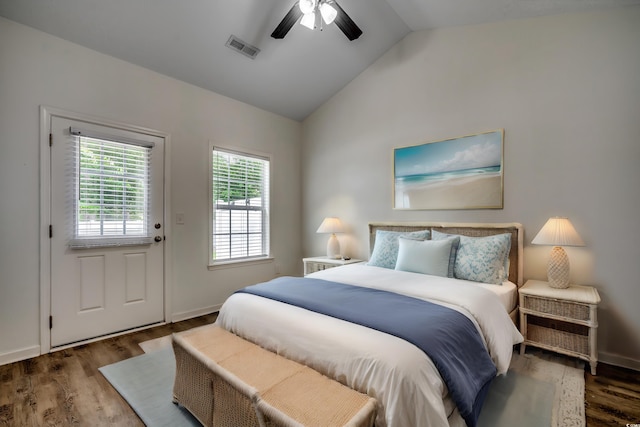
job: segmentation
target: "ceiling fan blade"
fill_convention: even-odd
[[[338,12],[334,22],[350,41],[352,41],[358,38],[362,35],[362,31],[342,8],[335,0],[332,4]]]
[[[271,36],[276,39],[283,39],[297,21],[303,14],[299,6],[299,1],[296,1],[292,8],[288,12],[272,33]]]

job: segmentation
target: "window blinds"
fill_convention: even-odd
[[[149,229],[150,215],[150,165],[152,144],[141,141],[126,140],[106,135],[91,134],[72,128],[69,130],[74,137],[72,154],[74,191],[73,234],[69,247],[76,248],[148,244],[152,242]]]
[[[214,148],[212,161],[213,193],[213,205],[212,258],[214,262],[244,259],[268,256],[269,248],[269,159]]]

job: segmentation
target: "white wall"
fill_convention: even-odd
[[[170,318],[183,318],[210,311],[219,306],[231,292],[245,285],[272,278],[277,266],[281,274],[296,274],[301,271],[300,154],[301,124],[59,39],[0,17],[0,214],[0,363],[38,353],[40,344],[39,247],[44,230],[40,230],[39,155],[39,105],[46,105],[163,131],[171,135],[170,155],[170,223],[175,223],[175,213],[184,213],[185,225],[172,225],[172,232],[167,242],[173,254],[170,282],[173,286]],[[266,152],[272,154],[272,245],[275,262],[247,267],[211,271],[207,270],[208,238],[208,149],[210,140],[222,145]]]
[[[339,238],[350,256],[368,257],[367,221],[411,220],[521,222],[525,228],[525,278],[546,278],[546,260],[551,248],[531,246],[530,241],[550,216],[568,216],[587,244],[585,248],[568,248],[574,282],[595,285],[601,293],[599,348],[603,360],[640,369],[640,220],[640,166],[640,6],[597,13],[559,16],[411,33],[304,122],[303,171],[304,255],[309,256],[325,253],[326,236],[314,234],[324,216],[340,216],[353,230]],[[392,206],[392,148],[471,134],[500,128],[505,128],[504,209],[463,211],[393,211]]]

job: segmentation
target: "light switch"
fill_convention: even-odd
[[[183,225],[184,223],[184,213],[177,213],[176,216],[176,224]]]

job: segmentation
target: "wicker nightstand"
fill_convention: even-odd
[[[303,259],[304,269],[304,274],[305,276],[311,273],[331,268],[349,264],[362,262],[362,260],[356,259],[351,259],[347,260],[341,259],[331,259],[327,257],[312,257]]]
[[[597,305],[601,301],[597,291],[594,287],[573,285],[566,289],[555,289],[548,286],[547,282],[530,280],[519,290],[520,318],[520,327],[524,340],[519,351],[523,355],[527,344],[583,359],[590,363],[591,373],[595,376],[597,363]]]

